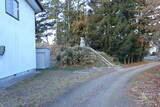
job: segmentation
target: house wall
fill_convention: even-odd
[[[36,68],[35,46],[35,14],[33,10],[25,1],[26,0],[18,0],[19,4],[19,21],[17,20],[5,13],[5,0],[0,0],[0,45],[5,45],[6,47],[6,51],[4,55],[5,56],[0,56],[0,78],[6,77],[11,75]]]
[[[159,47],[155,46],[149,49],[149,53],[152,54],[153,52],[157,53],[158,52],[158,48]]]

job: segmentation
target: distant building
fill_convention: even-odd
[[[158,54],[159,50],[159,47],[155,44],[152,42],[154,41],[150,42],[150,46],[149,53],[150,55],[157,54]]]

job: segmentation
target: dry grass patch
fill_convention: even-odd
[[[140,62],[139,62],[128,64],[122,66],[126,67],[130,67],[137,66],[150,63],[154,62],[156,61],[142,61]]]
[[[141,107],[160,107],[160,66],[156,66],[156,67],[149,69],[146,71],[140,74],[134,78],[130,84],[129,89],[129,96],[133,98],[139,105]]]
[[[47,71],[43,71],[43,72],[33,77],[19,83],[5,90],[1,91],[0,92],[0,107],[37,107],[47,102],[52,101],[58,96],[63,93],[66,92],[74,86],[76,85],[95,78],[99,76],[103,75],[111,71],[111,70],[106,69],[102,69],[102,71],[100,72],[91,72],[87,73],[89,70],[91,71],[89,68],[85,69],[80,67],[78,70],[83,69],[83,71],[86,71],[86,73],[80,73],[76,73],[77,69],[73,67],[67,69],[63,68],[58,68],[58,70],[55,66],[55,68],[49,69]]]

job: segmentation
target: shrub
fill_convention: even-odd
[[[74,46],[76,47],[71,47],[61,50],[60,51],[57,55],[56,59],[57,59],[58,64],[63,65],[91,65],[95,63],[97,58],[96,54],[94,53],[89,49],[85,47]]]

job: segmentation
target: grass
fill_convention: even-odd
[[[159,102],[160,96],[158,95],[159,93],[159,89],[160,79],[159,81],[160,75],[160,66],[158,66],[160,65],[156,66],[147,70],[146,71],[141,73],[135,77],[134,77],[130,83],[128,91],[129,96],[134,100],[135,100],[138,105],[136,106],[141,107],[158,107],[160,106],[155,106],[160,104]]]
[[[47,70],[56,70],[69,71],[81,70],[87,68],[86,66],[58,66],[56,65],[52,67]]]
[[[153,72],[156,74],[160,74],[160,69],[156,70]]]
[[[43,74],[48,73],[44,71],[52,71],[53,72],[58,70],[67,71],[72,71],[81,70],[86,68],[88,67],[82,66],[60,66],[54,65],[56,66],[53,66],[47,69],[41,70],[39,71],[43,71],[29,78],[17,83],[14,85],[8,88],[11,88],[9,89],[15,88],[19,86],[27,83],[36,79],[36,78],[40,78],[38,77],[45,75]]]
[[[89,70],[83,68],[87,68],[84,66],[63,66],[65,67],[59,66],[54,66],[37,74],[28,79],[18,83],[7,89],[3,91],[0,91],[0,107],[10,107],[11,104],[12,106],[13,107],[37,107],[48,102],[49,101],[53,101],[55,98],[63,93],[67,92],[73,87],[79,84],[95,78],[103,75],[107,73],[112,72],[110,69],[102,69],[102,72],[96,72],[82,73],[74,73],[75,70],[84,69],[87,72]]]
[[[28,78],[17,83],[13,85],[6,89],[11,89],[21,86],[21,85],[29,83],[30,81],[34,81],[35,79],[41,77],[39,76],[43,76],[46,72],[41,72],[37,74]]]

